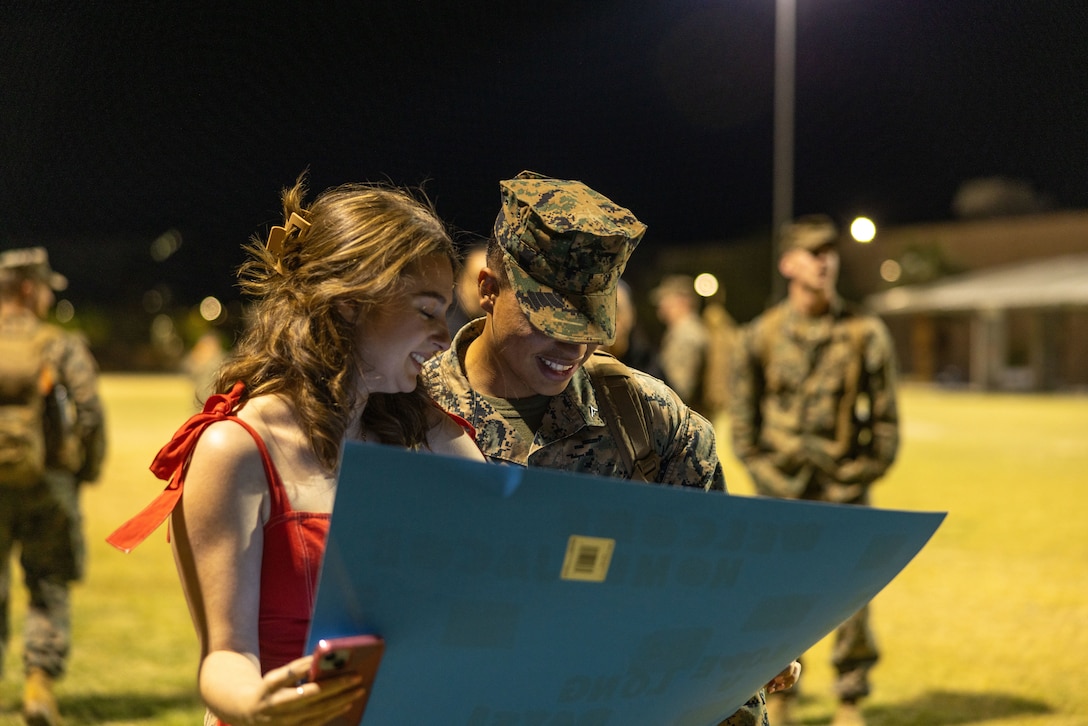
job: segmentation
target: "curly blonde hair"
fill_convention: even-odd
[[[324,191],[308,207],[303,204],[306,191],[305,172],[281,196],[286,227],[293,212],[310,223],[306,230],[289,232],[278,256],[266,249],[263,239],[255,235],[246,247],[248,258],[239,269],[239,286],[252,300],[244,333],[217,376],[216,390],[227,391],[237,380],[245,383],[248,396],[279,394],[290,401],[320,463],[331,472],[338,466],[342,440],[352,423],[352,412],[365,403],[361,424],[383,442],[415,448],[423,446],[433,406],[421,388],[406,394],[364,394],[360,402],[353,388],[361,373],[356,344],[357,325],[371,312],[394,301],[406,275],[410,275],[424,257],[440,252],[456,266],[456,253],[449,233],[426,198],[401,188],[375,184],[347,184]],[[355,313],[346,317],[339,311],[346,305]]]

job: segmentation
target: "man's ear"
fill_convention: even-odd
[[[494,311],[494,304],[499,292],[499,281],[497,277],[490,268],[485,266],[480,271],[478,277],[478,289],[480,297],[480,307],[485,313],[492,314]]]
[[[782,276],[787,279],[792,279],[795,267],[795,255],[798,250],[790,250],[779,257],[778,269]]]

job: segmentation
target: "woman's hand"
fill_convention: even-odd
[[[271,670],[262,677],[260,690],[252,694],[255,698],[248,703],[245,693],[236,692],[231,713],[216,713],[219,719],[236,726],[322,726],[349,711],[356,700],[364,695],[361,677],[353,673],[339,677],[324,679],[319,683],[306,682],[313,656],[304,656],[282,667]]]
[[[799,661],[794,661],[765,685],[765,690],[769,693],[773,693],[779,691],[787,690],[795,685],[799,679],[802,668]]]
[[[355,674],[323,680],[319,683],[305,682],[312,662],[312,655],[297,659],[286,666],[268,672],[263,678],[267,694],[267,707],[262,710],[263,715],[273,717],[268,721],[262,719],[262,723],[272,723],[297,724],[301,726],[317,726],[325,724],[348,711],[354,702],[364,694],[361,677]]]

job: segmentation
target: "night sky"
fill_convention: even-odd
[[[405,0],[328,3],[105,3],[5,3],[0,10],[0,247],[44,241],[74,286],[103,296],[169,279],[197,300],[207,291],[228,295],[240,246],[250,234],[278,221],[278,190],[308,167],[313,190],[346,181],[385,180],[424,187],[447,222],[470,233],[486,234],[498,208],[497,182],[525,168],[584,181],[634,211],[649,227],[646,248],[767,233],[771,213],[773,113],[774,0],[553,0],[547,3]],[[1088,208],[1088,5],[1082,0],[798,0],[795,212],[825,211],[843,219],[864,212],[885,226],[949,218],[957,187],[970,178],[1000,176],[1024,180],[1057,207]],[[147,253],[152,240],[171,228],[180,231],[183,246],[166,262],[152,263]]]

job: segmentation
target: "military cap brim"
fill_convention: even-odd
[[[519,305],[533,326],[555,339],[569,342],[609,344],[615,340],[616,288],[629,256],[644,235],[646,227],[629,211],[578,181],[555,179],[532,172],[522,172],[516,178],[499,183],[504,204],[496,220],[494,234],[503,251],[505,268]]]

